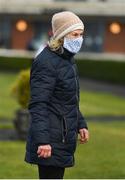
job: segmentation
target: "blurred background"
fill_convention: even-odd
[[[77,179],[82,178],[94,178],[125,179],[125,89],[125,0],[37,0],[0,0],[0,179],[18,178],[24,179],[38,179],[37,166],[24,163],[25,148],[27,131],[29,124],[29,114],[27,108],[30,94],[29,89],[29,81],[31,64],[36,54],[42,50],[46,46],[47,42],[52,35],[51,24],[52,15],[57,12],[68,10],[77,14],[83,21],[85,25],[84,40],[83,46],[79,54],[75,56],[78,67],[80,79],[80,108],[88,123],[90,134],[90,142],[84,145],[80,145],[78,140],[78,147],[75,156],[77,165],[73,168],[68,168],[64,178]]]
[[[119,53],[125,53],[124,39],[125,35],[124,23],[124,18],[125,14],[124,9],[124,0],[82,0],[77,1],[62,0],[64,1],[58,0],[48,0],[44,1],[38,0],[35,1],[31,0],[23,1],[25,0],[10,0],[9,2],[6,0],[0,0],[0,45],[1,48],[14,49],[37,50],[41,44],[44,46],[50,35],[51,37],[51,16],[58,11],[69,10],[74,12],[78,14],[81,18],[85,24],[85,39],[83,48],[80,50],[83,52],[94,52],[98,53],[102,52]]]

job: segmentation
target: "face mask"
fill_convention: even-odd
[[[81,48],[83,41],[83,37],[79,37],[74,39],[71,39],[64,37],[64,42],[63,47],[66,48],[69,52],[74,53],[78,53]]]

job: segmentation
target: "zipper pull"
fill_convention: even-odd
[[[62,142],[65,143],[65,138],[64,139],[63,137]]]

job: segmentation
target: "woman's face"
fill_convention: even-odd
[[[66,38],[73,39],[83,36],[83,30],[77,29],[79,30],[75,30],[69,33],[65,36]]]

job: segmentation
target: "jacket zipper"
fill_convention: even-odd
[[[65,117],[63,115],[62,120],[62,134],[63,138],[62,136],[62,142],[65,143],[65,139],[67,135],[67,125]]]
[[[63,120],[62,118],[62,134],[63,138],[62,136],[62,142],[65,143],[65,138],[67,134],[67,125],[66,120],[64,116],[62,116]],[[76,72],[73,65],[72,64],[72,68],[74,72],[75,76],[76,92],[77,105],[76,109],[77,115],[77,122],[78,120],[78,105],[79,99],[77,93],[77,89],[78,85],[76,76]],[[64,135],[64,133],[65,133],[65,134]]]
[[[78,85],[76,76],[76,72],[74,66],[72,64],[72,68],[74,72],[75,76],[76,89],[76,93],[77,105],[76,109],[77,111],[77,122],[78,120],[78,105],[79,99],[77,93],[77,89]]]

